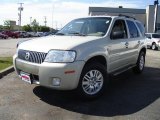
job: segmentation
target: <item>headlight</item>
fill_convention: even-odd
[[[74,62],[76,56],[76,52],[74,51],[70,51],[56,50],[50,50],[45,59],[45,62],[60,63]]]

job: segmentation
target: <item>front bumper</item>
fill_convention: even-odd
[[[76,61],[73,63],[50,63],[44,62],[41,64],[37,64],[25,61],[18,58],[17,59],[17,55],[16,54],[13,58],[14,68],[19,76],[21,71],[34,75],[38,76],[38,79],[40,80],[33,80],[32,82],[40,85],[43,86],[55,89],[64,90],[70,90],[75,89],[78,85],[79,80],[81,73],[82,70],[85,63],[84,61]],[[54,86],[52,83],[53,78],[59,78],[61,81],[59,86]],[[68,71],[75,71],[73,72],[66,72]]]

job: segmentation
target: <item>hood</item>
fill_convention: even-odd
[[[53,49],[66,50],[70,50],[75,47],[81,44],[83,44],[87,42],[99,39],[101,37],[91,36],[51,36],[47,37],[37,38],[27,41],[26,41],[20,44],[18,48],[19,49],[27,50],[32,51],[43,52],[48,53],[49,50]]]

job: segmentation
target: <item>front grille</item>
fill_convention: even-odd
[[[46,58],[47,53],[38,52],[30,51],[23,50],[19,50],[18,53],[18,58],[29,62],[40,64],[43,62],[44,62],[45,56]]]

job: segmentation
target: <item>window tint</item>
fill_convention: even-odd
[[[123,39],[127,38],[127,33],[126,26],[124,20],[119,20],[115,21],[115,22],[111,32],[111,37],[110,35],[111,39]]]
[[[145,30],[144,26],[140,23],[136,22],[137,25],[139,29],[143,36],[145,34]]]
[[[135,26],[134,22],[127,20],[127,24],[129,29],[130,34],[130,38],[134,38],[139,37],[139,35],[136,25]]]

